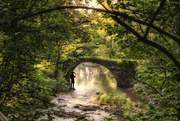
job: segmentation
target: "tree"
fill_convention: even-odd
[[[165,14],[168,10],[172,11],[175,10],[175,11],[172,16],[172,18],[173,20],[177,18],[178,16],[178,10],[179,10],[178,6],[178,2],[174,1],[171,2],[173,3],[165,3],[166,0],[162,0],[158,8],[157,7],[158,1],[152,2],[147,1],[147,3],[143,3],[143,5],[146,4],[148,8],[149,7],[148,4],[149,4],[154,7],[152,9],[157,8],[156,12],[153,14],[153,18],[151,19],[150,23],[142,21],[143,18],[147,19],[147,17],[152,16],[151,14],[153,10],[149,9],[151,10],[147,9],[144,13],[144,9],[137,9],[142,7],[144,6],[137,6],[142,3],[141,1],[139,2],[136,1],[134,2],[130,0],[125,2],[118,2],[114,4],[108,0],[107,3],[112,9],[113,10],[108,10],[109,9],[105,8],[107,10],[95,8],[90,7],[74,6],[60,6],[49,9],[43,10],[39,12],[35,12],[35,13],[17,18],[11,21],[13,22],[10,23],[13,23],[19,20],[23,20],[37,15],[49,12],[62,9],[90,9],[95,10],[100,12],[104,12],[109,14],[113,16],[110,16],[121,25],[127,29],[135,35],[138,39],[138,41],[140,41],[146,44],[158,49],[171,59],[178,69],[180,70],[180,64],[176,58],[167,50],[162,46],[158,44],[147,39],[146,36],[148,35],[150,28],[152,28],[159,32],[161,34],[166,36],[170,38],[174,41],[178,43],[180,43],[180,40],[175,36],[171,34],[170,34],[162,29],[157,27],[152,24],[157,15],[165,5],[169,6],[167,7],[168,9],[163,10]],[[118,18],[118,16],[122,17],[123,19],[128,20],[133,22],[137,22],[138,24],[145,25],[148,27],[146,32],[145,37],[142,36],[127,24]],[[127,15],[127,12],[116,12],[120,10],[118,9],[123,9],[130,12],[133,15],[134,13],[134,16],[132,16]],[[141,17],[137,16],[137,15],[141,13],[142,14]],[[168,18],[167,15],[162,13],[166,17]],[[100,4],[101,4],[105,7],[100,1],[99,0]],[[163,20],[166,21],[167,23],[167,20]],[[117,10],[117,11],[115,10],[116,8]],[[146,13],[150,12],[149,13],[149,14]],[[122,6],[119,5],[121,4]],[[145,16],[148,15],[150,16]],[[134,10],[133,8],[134,6]]]
[[[179,1],[175,0],[170,1],[162,0],[146,0],[148,1],[130,0],[106,1],[97,1],[104,8],[96,8],[85,6],[70,6],[74,3],[71,0],[70,3],[63,1],[64,4],[52,4],[52,1],[31,0],[27,1],[23,0],[15,1],[6,0],[8,1],[0,1],[1,5],[1,17],[0,22],[2,34],[4,34],[1,41],[2,50],[1,55],[1,71],[4,79],[9,80],[9,90],[14,83],[10,84],[11,80],[16,80],[14,76],[15,75],[22,70],[21,66],[25,64],[18,60],[22,57],[21,50],[16,49],[15,54],[11,48],[14,47],[19,48],[23,47],[26,53],[31,51],[26,50],[28,46],[24,46],[25,43],[32,45],[33,51],[26,57],[29,58],[23,69],[24,70],[28,69],[27,71],[33,70],[31,63],[36,63],[34,53],[39,50],[34,48],[34,45],[38,47],[42,45],[42,40],[37,38],[39,34],[38,22],[36,19],[38,15],[44,21],[43,15],[48,13],[65,9],[91,9],[106,14],[106,17],[110,18],[116,22],[113,26],[109,26],[109,35],[116,34],[117,42],[121,42],[126,43],[122,46],[127,46],[126,50],[132,50],[129,57],[138,58],[142,58],[145,60],[146,68],[138,70],[137,83],[141,83],[141,88],[140,93],[146,95],[147,97],[155,99],[148,102],[149,109],[148,113],[144,114],[143,116],[153,114],[155,119],[166,117],[167,119],[169,115],[180,118],[179,97],[179,76],[180,70],[179,53],[179,45],[180,41],[179,36]],[[162,115],[157,116],[156,112],[160,111],[167,103],[170,110],[165,110]],[[4,88],[1,84],[3,90],[7,91],[6,87]],[[17,73],[15,73],[14,68],[17,68]],[[36,31],[32,34],[28,32],[32,31]],[[35,43],[29,41],[32,40],[36,40]],[[133,49],[138,55],[132,52]],[[170,111],[174,112],[166,115]],[[125,31],[125,35],[121,33]],[[25,70],[23,73],[27,74]],[[169,103],[168,100],[172,100]],[[156,105],[159,108],[155,108]],[[140,118],[143,115],[139,115]],[[26,37],[26,39],[22,38]],[[120,38],[124,37],[124,39]]]

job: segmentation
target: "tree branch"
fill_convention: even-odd
[[[3,114],[0,110],[0,120],[3,121],[9,121],[9,119],[4,115]]]
[[[152,86],[147,83],[143,81],[144,82],[140,82],[147,85],[150,87],[157,93],[162,97],[164,96]]]
[[[108,11],[110,11],[98,0],[96,0]]]
[[[148,28],[147,29],[144,37],[146,38],[149,32],[150,28],[156,17],[160,11],[163,7],[166,1],[167,0],[162,0],[159,7],[158,8],[155,13],[149,24]]]
[[[19,20],[27,19],[27,18],[35,16],[41,14],[50,12],[55,10],[68,9],[89,9],[96,10],[96,11],[108,13],[118,15],[124,18],[132,20],[132,21],[140,23],[148,26],[150,24],[147,24],[147,23],[137,19],[131,17],[126,14],[125,14],[118,12],[114,12],[101,9],[91,7],[77,6],[59,6],[55,8],[49,9],[42,11],[26,16],[24,16],[20,18],[18,18],[14,20],[15,22]],[[145,38],[144,38],[140,35],[134,30],[126,24],[120,20],[117,16],[112,16],[113,19],[116,20],[119,24],[123,26],[131,32],[137,37],[138,37],[138,39],[144,43],[149,45],[158,49],[168,56],[173,62],[180,71],[180,64],[174,56],[170,53],[163,47],[154,42],[150,41]],[[167,33],[159,28],[156,27],[152,25],[150,27],[154,28],[154,29],[158,30],[158,32],[162,33],[178,42],[179,44],[180,42],[180,40],[175,37],[174,36]]]
[[[147,39],[143,37],[139,34],[133,29],[127,25],[127,24],[122,21],[116,16],[111,16],[115,21],[127,29],[135,35],[138,39],[140,41],[144,43],[153,47],[154,47],[162,52],[168,56],[173,62],[179,70],[180,72],[180,64],[174,56],[168,51],[163,47],[158,44],[154,42],[150,41]]]
[[[149,24],[145,22],[130,16],[124,13],[118,12],[109,11],[101,9],[91,7],[77,6],[58,6],[58,7],[50,9],[47,9],[33,14],[29,15],[14,19],[12,22],[15,22],[19,20],[23,20],[37,15],[50,12],[57,10],[68,9],[88,9],[95,10],[95,11],[107,13],[117,15],[115,16],[120,16],[124,18],[124,19],[128,19],[141,24],[148,26],[167,36],[172,39],[178,43],[180,43],[180,40],[176,37],[172,35],[157,27],[152,24],[150,26]]]
[[[141,19],[137,19],[128,15],[124,13],[117,12],[113,12],[110,14],[115,14],[116,16],[120,16],[126,19],[128,19],[143,25],[149,26],[154,29],[158,31],[158,32],[163,34],[172,39],[178,43],[180,43],[180,39],[178,39],[178,38],[174,36],[159,28],[153,25],[154,24],[149,25],[149,24],[145,22],[140,20]]]
[[[36,3],[36,0],[34,2],[29,9],[27,13],[28,14],[29,14]]]

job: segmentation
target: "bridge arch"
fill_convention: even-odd
[[[68,82],[70,81],[70,77],[71,71],[72,71],[80,64],[86,62],[90,62],[101,65],[105,67],[110,70],[117,82],[117,86],[123,88],[129,88],[133,87],[133,83],[135,79],[134,79],[136,71],[135,73],[135,67],[132,61],[124,61],[120,63],[119,63],[116,61],[106,60],[94,58],[82,58],[84,59],[80,59],[80,60],[75,62],[71,64],[68,65],[71,65],[67,68],[64,76],[65,78]]]

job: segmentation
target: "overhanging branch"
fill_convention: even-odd
[[[144,37],[146,38],[149,32],[150,28],[156,17],[163,7],[166,1],[167,0],[162,0],[159,7],[158,8],[155,13],[149,24],[148,28],[146,30],[145,36]]]
[[[119,23],[119,24],[123,26],[131,32],[142,42],[146,44],[156,48],[158,49],[169,57],[180,71],[180,64],[174,56],[170,53],[163,47],[156,43],[148,40],[140,35],[133,29],[127,25],[127,24],[120,20],[117,16],[120,16],[126,19],[129,19],[135,22],[137,22],[141,24],[149,26],[149,25],[149,24],[138,19],[136,19],[127,15],[127,14],[122,13],[118,12],[115,12],[107,10],[100,9],[91,7],[77,6],[59,6],[55,8],[49,9],[35,13],[30,15],[24,16],[20,18],[15,19],[15,22],[19,20],[27,19],[28,18],[41,14],[51,12],[56,10],[67,9],[88,9],[95,10],[101,12],[110,13],[108,14],[112,14],[116,15],[111,17]],[[155,29],[159,32],[171,38],[177,42],[180,43],[180,40],[174,36],[169,34],[170,33],[167,33],[161,29],[157,27],[156,27],[153,25],[150,26],[151,27]]]
[[[147,39],[143,37],[139,34],[133,29],[127,25],[127,24],[122,21],[116,16],[111,16],[115,21],[127,29],[135,35],[138,39],[140,41],[144,43],[153,47],[154,47],[162,52],[168,56],[173,62],[179,70],[180,72],[180,64],[174,56],[168,51],[163,47],[158,44],[154,42],[150,41]]]
[[[19,20],[23,20],[37,15],[50,12],[57,10],[68,9],[86,9],[95,10],[95,11],[107,13],[112,14],[114,15],[123,17],[123,18],[131,20],[140,24],[145,25],[152,28],[165,35],[172,39],[178,43],[180,43],[180,39],[179,39],[176,37],[172,35],[157,27],[152,24],[150,26],[150,24],[143,21],[130,16],[124,13],[111,11],[97,8],[90,7],[80,6],[58,6],[58,7],[50,9],[47,9],[33,14],[24,16],[19,18],[17,18],[13,21],[15,22]]]

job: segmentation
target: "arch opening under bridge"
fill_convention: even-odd
[[[120,62],[108,60],[99,59],[95,58],[83,58],[73,63],[69,63],[69,67],[67,68],[64,76],[67,81],[69,82],[70,80],[70,75],[73,70],[80,64],[86,62],[91,62],[97,64],[99,64],[105,67],[110,70],[117,82],[117,87],[125,88],[129,88],[133,87],[133,83],[135,79],[135,73],[136,75],[135,67],[135,63],[134,65],[133,61],[124,61]]]

